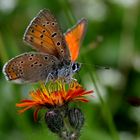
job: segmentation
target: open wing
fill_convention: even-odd
[[[31,52],[27,53],[25,53],[18,56],[10,60],[5,64],[3,68],[3,72],[7,80],[12,81],[16,83],[29,83],[33,82],[42,81],[46,80],[46,79],[48,75],[54,68],[59,62],[57,58],[51,55],[47,54]]]
[[[79,50],[81,45],[82,40],[84,36],[86,29],[87,22],[86,19],[81,19],[76,25],[65,33],[65,39],[69,49],[71,57],[71,60],[74,62],[77,58],[79,54]]]
[[[43,10],[41,10],[37,15],[31,22],[27,28],[24,35],[23,40],[33,47],[34,48],[39,51],[45,53],[50,54],[55,56],[59,59],[64,59],[62,58],[70,59],[70,56],[69,51],[66,45],[64,37],[57,22],[55,18],[49,10],[45,9]]]

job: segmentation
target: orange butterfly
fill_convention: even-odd
[[[5,64],[3,68],[3,72],[5,75],[6,79],[17,83],[30,83],[39,81],[46,80],[46,82],[52,80],[62,79],[67,82],[71,81],[72,79],[73,74],[79,70],[80,68],[80,64],[76,62],[75,62],[79,54],[80,45],[86,29],[87,22],[85,19],[81,19],[77,24],[63,35],[57,22],[55,18],[49,10],[45,9],[40,11],[37,15],[31,22],[27,28],[25,32],[23,40],[39,52],[30,52],[19,55],[10,60]]]

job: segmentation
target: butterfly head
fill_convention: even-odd
[[[79,71],[81,67],[81,64],[77,62],[73,62],[75,63],[72,63],[72,73],[75,73]]]

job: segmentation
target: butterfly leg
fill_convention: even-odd
[[[76,79],[71,77],[67,77],[64,81],[65,81],[65,83],[69,84],[73,82],[76,82],[78,80]]]
[[[73,78],[71,78],[71,81],[77,81],[77,79]]]
[[[53,77],[52,73],[49,73],[46,79],[45,84],[46,85],[49,81],[53,81],[54,79],[54,75]]]
[[[69,84],[75,82],[77,82],[77,79],[71,77],[70,82],[69,80]]]

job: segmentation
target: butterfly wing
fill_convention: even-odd
[[[86,30],[87,20],[85,19],[81,19],[76,25],[65,33],[65,39],[68,47],[70,51],[71,59],[73,62],[76,60],[79,54],[79,52],[80,46]]]
[[[43,10],[41,10],[37,15],[31,22],[27,28],[24,35],[23,40],[37,50],[44,53],[50,54],[55,56],[59,59],[64,59],[62,58],[70,59],[70,56],[69,51],[66,45],[66,43],[63,35],[57,22],[55,18],[51,13],[49,10],[45,9]]]
[[[55,57],[51,55],[42,53],[37,53],[32,52],[28,53],[25,53],[18,56],[10,60],[5,64],[3,68],[3,72],[7,80],[12,81],[16,83],[28,83],[35,82],[39,81],[46,80],[49,73],[56,67],[59,62],[59,60]]]

